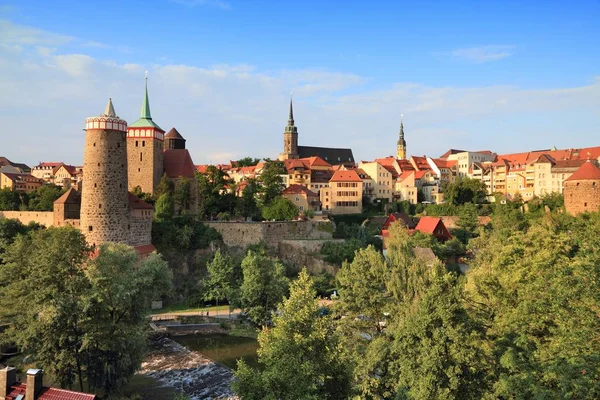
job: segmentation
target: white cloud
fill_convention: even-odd
[[[453,57],[476,63],[483,63],[500,60],[512,56],[516,48],[514,45],[489,45],[485,46],[455,49],[449,53]]]
[[[232,6],[228,2],[220,0],[171,0],[172,2],[183,5],[187,7],[208,6],[220,8],[226,10],[230,10]]]
[[[27,45],[53,46],[62,45],[74,40],[74,38],[70,36],[52,33],[33,27],[15,24],[7,20],[0,20],[0,44],[28,46]]]
[[[574,147],[598,144],[596,127],[600,125],[600,78],[582,86],[550,89],[526,89],[515,86],[451,87],[436,87],[408,82],[400,82],[374,90],[365,85],[375,79],[336,71],[302,70],[264,71],[250,65],[230,65],[200,66],[176,64],[158,64],[122,63],[93,57],[83,52],[71,54],[55,44],[56,51],[40,50],[41,44],[21,45],[24,51],[0,55],[0,108],[2,155],[16,161],[35,163],[41,160],[60,160],[75,164],[82,163],[84,136],[82,129],[85,118],[102,113],[108,97],[112,97],[117,113],[131,123],[139,117],[144,85],[144,71],[149,69],[149,92],[153,119],[166,130],[176,126],[186,140],[195,163],[222,162],[246,156],[275,158],[282,148],[282,133],[286,123],[290,90],[294,92],[294,109],[300,144],[353,148],[357,160],[393,154],[397,138],[400,114],[404,112],[405,130],[410,154],[439,155],[449,148],[489,148],[496,151],[514,151],[553,146]],[[542,136],[529,135],[533,132],[545,131]]]

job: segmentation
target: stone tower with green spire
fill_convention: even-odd
[[[299,158],[298,149],[298,133],[297,128],[294,124],[292,98],[290,98],[289,114],[288,123],[284,131],[284,148],[282,152],[279,157],[280,160],[291,159],[295,159]]]
[[[403,118],[402,116],[401,118],[401,124],[400,129],[399,138],[397,142],[397,159],[404,160],[406,159],[406,142],[404,137]]]
[[[153,121],[150,110],[147,82],[148,78],[146,73],[146,83],[140,118],[127,128],[127,147],[128,169],[128,187],[131,192],[139,186],[143,192],[153,194],[156,189],[163,174],[164,168],[163,162],[164,130]]]

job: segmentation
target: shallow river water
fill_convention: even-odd
[[[177,342],[185,346],[189,349],[200,353],[216,362],[232,369],[236,369],[238,359],[242,358],[251,366],[257,366],[257,354],[258,344],[255,339],[242,337],[232,336],[225,334],[210,334],[208,335],[184,336],[172,338]]]

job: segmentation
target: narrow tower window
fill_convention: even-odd
[[[143,161],[143,153],[140,153],[140,161]]]
[[[91,232],[93,231],[93,227],[92,226],[88,226],[88,231]]]
[[[145,141],[142,141],[142,147],[145,147]]]

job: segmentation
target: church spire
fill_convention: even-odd
[[[145,95],[142,106],[141,114],[141,118],[150,120],[152,119],[150,109],[148,94],[148,73],[146,70],[145,81]]]
[[[294,126],[293,109],[293,104],[292,94],[290,94],[290,104],[289,111],[288,126]]]
[[[403,118],[403,114],[401,114],[401,123],[399,135],[399,138],[397,142],[397,155],[396,153],[397,158],[402,160],[406,159],[406,143],[404,135]]]

